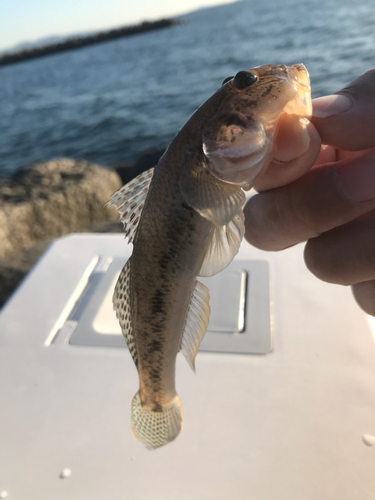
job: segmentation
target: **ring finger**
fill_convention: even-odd
[[[305,261],[308,268],[312,273],[322,280],[332,283],[344,285],[353,285],[375,279],[375,209],[360,218],[326,232],[315,238],[310,239],[307,243],[305,249]]]

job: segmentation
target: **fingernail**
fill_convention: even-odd
[[[342,113],[349,110],[352,106],[352,102],[347,96],[340,94],[336,94],[334,95],[326,96],[314,99],[312,102],[313,107],[312,116],[319,118],[325,118],[333,115]]]
[[[375,155],[366,155],[355,160],[355,165],[351,159],[351,162],[344,165],[338,170],[338,177],[339,183],[346,197],[357,203],[362,203],[373,200],[375,197]]]
[[[276,150],[274,158],[279,161],[284,162],[292,161],[300,156],[308,150],[310,143],[310,137],[307,128],[309,122],[306,118],[301,118],[295,115],[286,115],[282,118],[279,131],[278,132],[276,140]]]

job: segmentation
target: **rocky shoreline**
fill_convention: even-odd
[[[82,160],[62,158],[36,163],[27,168],[20,169],[11,178],[1,180],[0,187],[0,309],[51,242],[56,238],[72,232],[122,232],[122,227],[114,210],[103,207],[113,193],[140,173],[156,164],[164,150],[148,151],[135,164],[108,168]]]
[[[166,28],[180,24],[180,21],[172,19],[164,19],[156,21],[143,23],[131,26],[127,26],[101,32],[86,36],[78,36],[70,37],[63,41],[38,47],[34,47],[0,55],[0,66],[8,65],[61,52],[78,49],[83,47],[121,38],[131,36],[142,33]]]

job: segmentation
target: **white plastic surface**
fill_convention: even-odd
[[[210,305],[211,309],[210,324],[211,331],[227,333],[240,332],[244,327],[244,307],[242,303],[242,297],[245,293],[246,273],[240,270],[226,270],[210,280],[206,279],[200,279],[201,282],[205,281],[208,287],[210,283],[214,283],[210,290]],[[120,272],[118,271],[111,280],[102,292],[102,300],[91,321],[91,327],[96,333],[104,335],[112,335],[110,334],[122,335],[121,329],[115,313],[113,309],[112,298],[114,289]]]
[[[274,351],[266,356],[200,352],[196,361],[197,375],[193,374],[181,355],[177,364],[177,388],[184,405],[184,430],[176,441],[154,452],[149,451],[133,439],[130,432],[130,402],[138,387],[136,370],[126,349],[69,345],[68,341],[75,326],[66,322],[73,300],[85,286],[96,255],[129,255],[130,248],[121,235],[95,235],[72,235],[59,240],[51,247],[7,304],[0,317],[0,490],[13,500],[87,500],[229,500],[375,500],[375,361],[375,337],[369,319],[355,304],[349,289],[320,282],[304,268],[301,245],[276,254],[265,254],[243,243],[237,259],[269,259],[271,265],[274,320]],[[64,325],[53,343],[50,339],[57,323]]]
[[[270,306],[269,265],[265,260],[236,260],[220,273],[212,277],[199,279],[209,288],[211,313],[207,330],[200,347],[200,351],[252,354],[264,354],[272,351],[272,314]],[[114,286],[126,260],[118,256],[111,258],[102,255],[97,257],[97,264],[74,306],[70,301],[72,311],[65,319],[58,330],[52,329],[57,335],[50,341],[55,343],[67,329],[71,332],[69,343],[73,345],[111,347],[127,347],[113,309],[112,300]],[[102,264],[111,260],[108,266]]]

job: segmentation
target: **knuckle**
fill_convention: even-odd
[[[309,240],[305,246],[304,255],[305,264],[311,273],[321,280],[333,284],[348,285],[352,284],[350,279],[342,265],[342,260],[338,254],[334,251],[318,237]]]
[[[298,227],[298,231],[303,239],[313,238],[319,236],[322,232],[318,226],[320,219],[316,219],[315,211],[310,209],[310,205],[306,203],[306,199],[300,191],[294,191],[292,190],[288,199],[288,204],[287,211],[289,224],[291,223],[296,227]]]
[[[359,283],[352,286],[352,290],[354,297],[356,301],[363,311],[370,315],[375,316],[375,280],[369,280],[371,281],[363,282]]]
[[[372,97],[375,93],[374,87],[375,79],[375,68],[373,68],[363,74],[343,88],[339,93],[349,94],[355,98],[353,99],[362,99],[364,95],[368,98]]]

